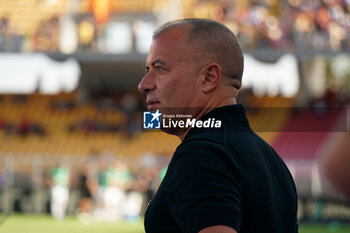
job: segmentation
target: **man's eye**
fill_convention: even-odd
[[[148,73],[149,72],[149,68],[148,67],[145,69],[145,73]]]
[[[163,70],[163,68],[159,66],[155,66],[155,69],[159,71],[162,70]]]

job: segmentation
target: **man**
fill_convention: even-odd
[[[335,143],[331,146],[329,146],[329,149],[320,160],[321,170],[327,179],[334,188],[340,193],[344,200],[350,204],[350,172],[349,168],[350,160],[350,131],[345,132],[345,133],[335,136],[334,141]]]
[[[236,103],[236,98],[240,87],[243,68],[243,54],[232,32],[220,23],[204,19],[184,19],[165,24],[154,33],[152,42],[147,59],[146,73],[138,87],[141,92],[147,95],[146,101],[148,110],[155,111],[159,109],[163,115],[177,112],[190,115],[197,120],[215,119],[223,123],[219,128],[213,129],[197,127],[162,129],[178,136],[182,141],[173,156],[165,176],[157,192],[149,205],[145,215],[145,228],[147,233],[168,233],[172,232],[199,233],[237,233],[278,232],[282,233],[297,232],[297,198],[294,183],[287,168],[276,152],[250,129],[243,106]]]
[[[63,165],[58,165],[58,166],[54,168],[51,172],[51,180],[49,180],[49,184],[51,187],[51,211],[52,215],[55,219],[60,221],[64,219],[68,205],[69,199],[69,187],[71,182],[70,175],[70,170],[66,167]]]

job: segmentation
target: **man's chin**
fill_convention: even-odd
[[[160,107],[153,106],[151,107],[147,107],[147,111],[153,111],[151,112],[159,110],[161,113],[162,111]]]
[[[160,103],[152,103],[154,104],[150,104],[147,106],[147,110],[150,111],[154,111],[161,110],[161,106]]]
[[[177,128],[171,127],[169,128],[161,128],[161,132],[162,131],[166,133],[171,135],[178,136],[184,133],[187,129],[183,128]]]

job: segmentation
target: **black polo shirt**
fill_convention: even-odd
[[[166,174],[157,192],[148,207],[145,216],[145,229],[147,233],[196,233],[204,228],[217,225],[229,226],[242,233],[294,233],[298,231],[297,220],[297,197],[294,182],[285,164],[275,151],[263,140],[252,131],[247,120],[244,107],[238,104],[218,108],[208,113],[203,119],[214,118],[223,122],[219,130],[192,128],[178,147],[171,160]]]

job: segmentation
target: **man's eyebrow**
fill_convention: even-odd
[[[163,61],[159,59],[154,60],[151,64],[153,66],[155,66],[156,63],[159,63],[163,65],[165,65],[167,64]]]

